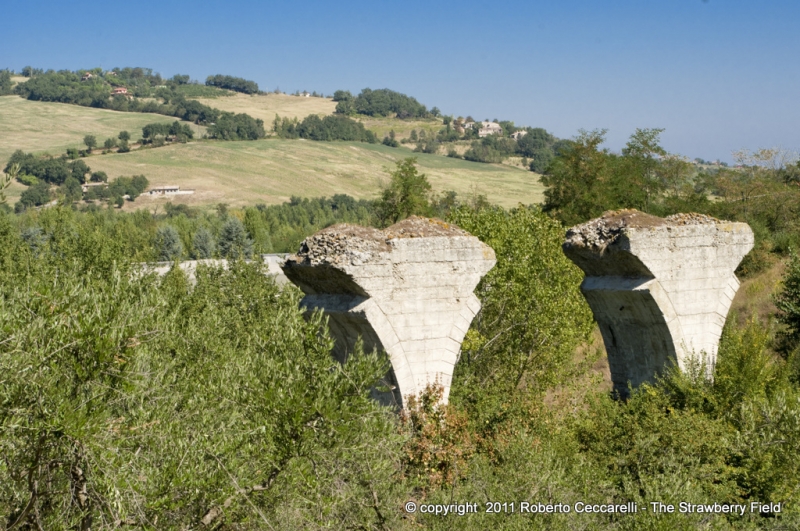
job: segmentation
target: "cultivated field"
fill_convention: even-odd
[[[286,201],[292,196],[314,197],[345,193],[358,198],[375,198],[382,184],[388,181],[387,170],[395,168],[395,161],[411,155],[408,150],[370,144],[337,142],[326,143],[301,140],[268,139],[254,142],[198,142],[135,152],[91,157],[86,161],[92,169],[106,171],[111,178],[121,175],[145,174],[153,185],[175,184],[184,189],[196,189],[196,194],[172,197],[172,201],[196,205],[206,205],[224,202],[233,206],[259,203],[274,204]],[[435,191],[456,190],[461,197],[477,193],[486,195],[490,201],[506,206],[541,202],[543,189],[536,174],[506,166],[482,164],[432,155],[417,154],[421,171],[427,175]],[[143,197],[125,208],[132,209],[161,204],[166,200]]]
[[[266,129],[270,131],[276,114],[285,117],[302,119],[311,114],[320,114],[325,115],[334,113],[336,105],[331,99],[314,97],[303,97],[280,94],[254,95],[236,94],[232,96],[216,98],[194,98],[198,101],[206,105],[225,111],[237,113],[245,113],[257,118],[264,120]]]

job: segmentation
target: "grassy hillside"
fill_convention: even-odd
[[[134,140],[141,136],[141,128],[148,123],[172,123],[174,118],[154,114],[128,113],[58,103],[31,101],[13,95],[0,97],[0,171],[15,150],[21,149],[27,152],[59,154],[71,147],[84,148],[83,137],[90,134],[96,136],[100,145],[108,137],[116,137],[121,130],[128,130]],[[15,204],[25,187],[15,181],[6,192],[10,204]],[[190,124],[197,134],[202,135],[206,128]],[[95,159],[88,160],[90,167]]]
[[[395,161],[412,154],[407,150],[367,144],[338,142],[327,143],[298,140],[283,140],[272,139],[256,142],[198,142],[130,153],[90,157],[87,162],[93,170],[103,170],[112,176],[144,173],[153,184],[176,184],[185,189],[197,189],[197,194],[172,198],[177,202],[200,205],[223,202],[235,205],[262,203],[272,204],[286,201],[293,195],[309,197],[346,193],[357,198],[372,198],[376,196],[381,184],[388,179],[386,170],[394,167]],[[438,156],[418,154],[420,170],[427,175],[435,191],[454,190],[465,196],[475,192],[486,195],[490,200],[506,206],[541,201],[543,188],[534,173],[504,166],[481,164]],[[132,206],[148,205],[149,198],[143,198]]]
[[[195,98],[201,103],[225,111],[248,114],[254,117],[263,119],[269,131],[276,113],[283,117],[296,118],[301,119],[311,114],[332,114],[337,104],[330,99],[314,97],[301,97],[282,94],[252,95],[236,94],[232,96],[217,98]]]
[[[90,156],[86,161],[93,171],[104,170],[111,176],[145,174],[153,184],[174,184],[198,190],[195,195],[176,197],[175,201],[193,204],[212,204],[224,202],[234,205],[284,202],[294,195],[309,197],[346,193],[358,198],[374,198],[396,160],[413,155],[409,150],[357,143],[322,143],[299,140],[271,140],[255,142],[201,142],[122,154]],[[96,135],[99,143],[122,130],[128,130],[135,141],[145,124],[157,122],[170,123],[174,118],[154,114],[126,113],[55,103],[30,101],[14,96],[0,97],[0,123],[5,126],[0,132],[0,163],[4,163],[16,149],[39,153],[62,154],[68,147],[83,147],[83,137],[88,134]],[[454,190],[463,196],[479,193],[504,206],[541,202],[543,189],[534,173],[506,166],[480,164],[439,156],[418,154],[421,170],[427,174],[436,192]],[[331,114],[336,103],[324,98],[307,98],[278,94],[252,96],[237,94],[229,97],[198,99],[203,103],[227,111],[245,113],[264,119],[269,125],[275,115],[303,118],[309,114]],[[377,131],[380,138],[393,128],[401,138],[409,135],[411,129],[438,129],[440,120],[416,121],[363,117],[364,125]],[[17,201],[24,187],[14,182],[7,192],[11,205]],[[205,128],[193,125],[198,138]]]
[[[175,118],[152,114],[128,113],[56,103],[25,100],[17,96],[2,96],[0,102],[0,162],[4,163],[16,149],[32,152],[58,154],[70,147],[85,148],[83,141],[84,136],[90,134],[96,136],[100,145],[108,137],[116,137],[121,130],[128,130],[134,140],[141,136],[141,128],[148,123],[172,123]],[[196,131],[206,129],[194,125]]]

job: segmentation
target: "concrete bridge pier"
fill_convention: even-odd
[[[627,397],[629,384],[635,387],[644,382],[652,382],[670,363],[676,363],[683,371],[694,358],[705,362],[709,378],[713,375],[719,341],[732,300],[739,286],[734,270],[754,245],[753,233],[747,224],[723,221],[699,214],[678,214],[663,219],[632,210],[606,212],[602,217],[568,229],[563,252],[587,274],[581,287],[598,323],[608,355],[614,389],[622,397]]]
[[[459,356],[460,346],[472,320],[481,307],[473,291],[480,280],[495,264],[495,255],[492,249],[459,228],[436,219],[411,217],[383,230],[345,224],[329,227],[306,239],[297,254],[289,257],[282,267],[285,275],[306,294],[300,303],[310,310],[320,308],[329,319],[329,328],[335,340],[334,355],[343,362],[361,337],[366,351],[377,349],[387,352],[392,368],[386,379],[387,392],[373,391],[374,396],[383,403],[402,407],[409,394],[419,395],[429,383],[439,382],[444,388],[444,401],[448,397],[454,366]]]

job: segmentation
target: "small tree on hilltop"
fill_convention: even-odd
[[[119,140],[126,142],[130,141],[130,135],[128,131],[121,131],[118,136]]]
[[[410,157],[397,162],[397,169],[391,173],[391,181],[388,187],[384,189],[378,202],[378,213],[382,223],[388,225],[415,214],[429,215],[431,210],[429,199],[431,186],[424,174],[418,173],[416,166],[417,158]]]

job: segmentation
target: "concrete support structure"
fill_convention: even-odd
[[[480,309],[480,303],[473,291],[480,280],[495,264],[495,255],[492,249],[459,228],[434,219],[412,217],[383,230],[344,224],[327,228],[306,239],[297,254],[288,258],[283,266],[284,274],[306,294],[301,304],[310,310],[321,308],[328,317],[330,330],[336,342],[334,355],[343,362],[361,337],[366,351],[377,349],[387,352],[392,368],[386,381],[388,392],[374,391],[374,396],[382,402],[402,407],[406,396],[419,393],[430,383],[437,381],[445,388],[444,400],[448,396],[454,367],[460,351],[460,346],[473,318]]]
[[[724,323],[733,298],[739,286],[734,270],[753,245],[753,233],[747,224],[723,221],[699,214],[680,214],[660,219],[631,209],[606,213],[601,217],[570,229],[563,247],[564,253],[586,273],[581,289],[593,312],[604,340],[615,390],[622,396],[627,396],[629,383],[635,386],[652,380],[672,362],[684,370],[692,357],[704,358],[711,376]]]

